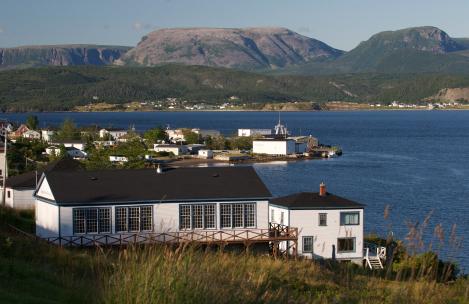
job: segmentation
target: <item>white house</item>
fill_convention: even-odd
[[[200,135],[203,138],[210,136],[213,137],[219,136],[221,135],[220,131],[216,130],[204,129],[195,128],[191,130],[193,132]]]
[[[47,129],[43,129],[42,131],[41,129],[41,139],[46,142],[51,142],[53,137],[55,133],[55,131]]]
[[[204,159],[212,159],[213,157],[213,152],[212,150],[204,149],[203,150],[199,150],[198,153],[198,157]]]
[[[270,129],[238,129],[238,136],[241,137],[260,136],[268,136],[272,135],[272,130]]]
[[[121,163],[128,162],[128,157],[120,155],[112,155],[110,156],[109,157],[109,161],[112,162],[117,162]]]
[[[364,205],[332,194],[328,193],[324,184],[321,184],[319,193],[304,192],[272,199],[269,205],[269,218],[271,222],[299,228],[298,241],[298,254],[310,258],[321,258],[353,261],[359,263],[363,261],[364,229]],[[288,247],[284,241],[283,248]]]
[[[41,177],[34,195],[36,214],[36,235],[53,243],[65,245],[119,244],[152,241],[172,243],[185,242],[220,243],[247,246],[251,243],[261,244],[266,251],[270,246],[309,258],[329,258],[358,262],[363,260],[363,205],[326,192],[325,185],[321,185],[319,193],[304,192],[272,199],[269,191],[252,167],[229,167],[175,168],[164,170],[159,169],[79,171],[46,171]]]
[[[17,209],[34,209],[34,201],[33,194],[36,187],[36,183],[40,178],[42,172],[37,173],[36,170],[32,172],[28,172],[23,174],[10,177],[6,180],[6,187],[5,202],[6,206]]]
[[[28,130],[21,134],[23,138],[35,140],[41,139],[41,134],[38,132],[34,130]]]
[[[99,132],[99,136],[100,138],[104,138],[107,134],[108,135],[113,139],[119,141],[123,141],[127,140],[124,138],[128,133],[128,131],[127,130],[115,129],[101,129]]]
[[[232,242],[242,246],[246,241],[263,243],[267,248],[270,235],[268,213],[270,193],[252,167],[212,167],[208,168],[179,168],[163,171],[154,169],[82,171],[73,172],[59,171],[45,172],[42,176],[35,194],[36,220],[36,235],[56,244],[81,245],[92,245],[95,241],[99,243],[112,244],[149,240],[146,235],[163,242],[178,242],[187,240]]]
[[[56,146],[50,146],[46,148],[45,151],[47,155],[59,156],[61,152],[61,151],[60,147]]]
[[[58,171],[72,171],[81,170],[82,166],[80,163],[65,157],[64,159],[57,160],[48,164],[45,168],[17,175],[7,178],[6,183],[6,192],[5,197],[7,206],[17,209],[34,209],[35,203],[35,199],[32,197],[34,192],[43,172]]]
[[[84,151],[85,146],[86,144],[84,141],[80,140],[57,140],[56,142],[55,140],[52,144],[57,146],[62,145],[67,148],[72,147],[76,148],[82,151]]]
[[[185,141],[185,137],[182,129],[166,129],[165,131],[167,135],[169,140],[172,142],[176,142]]]
[[[165,152],[172,153],[176,156],[187,154],[188,151],[187,146],[183,145],[165,144],[154,144],[154,151],[157,152]]]
[[[257,139],[253,140],[253,153],[257,154],[278,155],[276,156],[296,154],[296,143],[293,139],[275,138],[263,138],[261,139]]]

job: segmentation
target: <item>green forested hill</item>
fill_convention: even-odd
[[[3,111],[68,110],[75,106],[96,102],[92,96],[98,96],[99,102],[122,103],[133,101],[150,101],[173,97],[194,101],[212,103],[222,103],[227,101],[230,96],[237,96],[240,103],[263,103],[270,102],[303,101],[324,102],[333,101],[376,102],[391,102],[395,100],[406,102],[417,102],[435,94],[442,88],[469,87],[469,76],[459,75],[415,74],[360,74],[313,76],[282,76],[264,75],[221,68],[214,68],[198,66],[166,65],[148,68],[128,67],[95,67],[91,66],[71,67],[48,67],[6,71],[0,72],[0,107]]]

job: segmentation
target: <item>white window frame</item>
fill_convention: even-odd
[[[115,214],[114,223],[116,231],[116,233],[128,233],[145,232],[149,232],[153,231],[154,227],[153,220],[154,214],[154,210],[153,205],[139,205],[135,206],[116,206],[115,209]],[[151,229],[149,230],[143,230],[142,227],[142,208],[146,208],[144,207],[151,207],[150,210],[151,215],[150,217],[146,216],[145,218],[150,218],[151,220],[151,225],[150,223]],[[138,208],[138,230],[130,230],[130,209],[133,208]],[[122,230],[118,230],[118,223],[117,225],[118,220],[119,220],[117,216],[118,214],[118,210],[125,210],[125,223],[126,229]]]
[[[340,212],[340,225],[343,226],[353,226],[360,225],[360,212],[358,211],[352,211],[348,212]],[[352,215],[356,215],[357,217],[357,222],[355,223],[346,223],[346,217]]]
[[[217,228],[217,208],[215,203],[206,203],[202,204],[179,204],[179,230],[211,230]],[[189,227],[182,227],[182,216],[181,212],[183,208],[189,208],[189,212],[190,222]],[[213,215],[211,214],[213,218],[213,228],[207,225],[207,214],[209,207],[213,207]],[[195,227],[195,215],[200,216],[201,222],[201,226]],[[201,208],[201,215],[195,213],[198,208]],[[186,216],[188,215],[183,215]]]
[[[314,251],[314,237],[312,236],[303,236],[302,239],[302,252],[305,253],[313,253]],[[305,242],[306,240],[310,240],[311,242],[311,250],[305,250]]]
[[[319,213],[318,216],[318,226],[325,227],[323,226],[327,226],[327,213]],[[325,219],[325,223],[323,225],[321,222],[321,216],[324,216],[325,217],[324,221]]]
[[[356,252],[356,237],[340,237],[342,238],[337,238],[337,253],[352,253]],[[353,240],[353,249],[351,250],[339,250],[339,240]]]
[[[87,207],[85,208],[79,207],[81,208],[72,208],[72,227],[73,235],[99,234],[111,233],[112,229],[112,225],[110,217],[108,219],[107,217],[109,229],[104,232],[101,228],[103,227],[100,216],[102,211],[106,210],[111,217],[111,208],[109,207],[95,207],[91,208]],[[83,222],[84,228],[84,232],[77,232],[76,225],[76,212],[81,211],[84,213]],[[90,232],[88,228],[89,224],[88,222],[92,220],[96,222],[96,231]],[[96,212],[96,219],[91,219],[89,215],[91,211]]]
[[[220,203],[220,225],[221,229],[237,229],[257,228],[257,202],[243,202],[241,203]],[[241,215],[242,219],[242,223],[238,224],[235,221],[235,207],[238,207],[240,204],[242,207],[242,211]],[[252,213],[253,219],[253,225],[247,225],[248,219],[247,209],[249,209],[245,207],[248,205],[252,206],[253,214]],[[230,226],[223,226],[225,220],[221,217],[228,215],[230,215]],[[228,210],[229,212],[228,214],[222,213],[223,209],[229,206]]]

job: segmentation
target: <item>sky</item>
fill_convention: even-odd
[[[431,25],[441,28],[453,37],[469,37],[469,0],[463,0],[283,0],[96,0],[82,0],[78,1],[60,0],[0,0],[0,47],[9,47],[25,45],[82,43],[135,46],[146,33],[159,28],[182,27],[253,27],[264,26],[286,27],[301,34],[320,40],[336,48],[349,50],[376,33],[385,30],[393,30],[415,26]]]

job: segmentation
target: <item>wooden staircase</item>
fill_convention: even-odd
[[[365,249],[365,253],[364,258],[366,262],[366,266],[370,268],[371,270],[380,269],[384,269],[384,267],[382,261],[386,259],[386,247],[376,247],[376,254],[371,254],[370,251],[370,247],[366,247]]]

